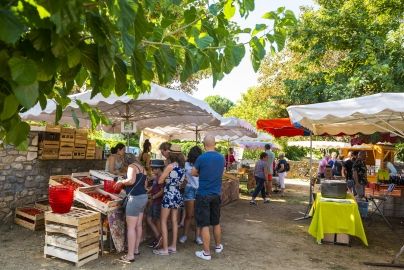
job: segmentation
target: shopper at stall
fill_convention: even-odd
[[[163,142],[159,147],[160,152],[161,150],[161,155],[167,159],[168,159],[171,146],[172,146],[172,144],[168,142]]]
[[[325,178],[325,171],[328,164],[328,162],[330,158],[331,157],[327,154],[325,154],[323,158],[319,163],[318,170],[318,177],[321,178]]]
[[[116,183],[114,189],[119,191],[124,186],[128,196],[128,201],[125,209],[127,228],[127,236],[128,250],[127,254],[121,257],[121,261],[130,263],[135,261],[134,256],[136,255],[140,255],[139,250],[139,246],[142,235],[142,228],[143,212],[147,203],[148,199],[146,188],[146,169],[137,161],[129,165],[126,180],[121,180]]]
[[[183,199],[180,192],[180,186],[184,179],[185,171],[184,167],[185,165],[185,159],[182,153],[179,145],[171,145],[167,158],[171,163],[167,165],[159,179],[159,183],[161,184],[165,183],[164,194],[162,201],[162,206],[160,218],[161,220],[162,242],[162,248],[153,250],[153,253],[157,255],[168,255],[176,252],[176,246],[178,234],[178,210],[183,204]],[[171,213],[172,229],[172,244],[168,247],[168,235],[167,220]]]
[[[269,201],[266,197],[265,186],[265,184],[268,180],[268,174],[269,176],[268,167],[268,160],[269,156],[266,152],[262,152],[260,155],[260,160],[256,162],[255,166],[254,175],[256,182],[256,187],[252,195],[252,198],[250,202],[250,205],[257,205],[255,199],[260,192],[264,201],[264,203],[269,203]]]
[[[356,151],[352,152],[349,152],[348,155],[348,159],[345,160],[343,164],[342,176],[343,175],[345,177],[348,189],[352,194],[356,195],[355,186],[355,182],[353,176],[353,165],[356,160],[356,159],[358,152]]]
[[[280,196],[283,197],[284,195],[285,185],[285,181],[286,173],[288,170],[288,164],[285,158],[285,154],[284,153],[280,153],[278,156],[277,170],[278,174],[278,180],[280,187]]]
[[[336,152],[332,152],[331,155],[330,159],[328,161],[328,165],[331,169],[334,165],[334,164],[337,160],[337,158],[338,154]]]
[[[121,143],[118,143],[115,147],[111,148],[111,154],[108,158],[106,162],[106,167],[105,169],[106,171],[116,175],[125,176],[127,171],[127,167],[125,164],[125,158],[124,160],[125,154],[125,145]]]
[[[368,183],[367,178],[367,168],[365,163],[366,159],[366,152],[364,151],[360,151],[354,164],[353,165],[353,178],[355,182],[355,188],[357,195],[358,198],[361,199],[364,197],[365,193],[365,187]]]
[[[199,177],[191,175],[192,168],[194,164],[197,159],[202,153],[201,147],[195,146],[190,149],[187,157],[187,161],[185,164],[185,179],[187,182],[184,192],[185,212],[186,218],[185,216],[184,233],[179,239],[179,243],[186,243],[188,234],[191,226],[191,223],[194,217],[195,202],[196,194],[199,184]],[[195,242],[198,244],[203,244],[202,240],[200,236],[200,228],[197,227],[195,233]]]
[[[221,241],[220,210],[220,197],[222,185],[222,178],[224,169],[225,161],[224,157],[215,150],[215,137],[208,135],[203,140],[204,147],[206,152],[200,156],[197,159],[192,170],[192,175],[199,176],[199,186],[197,192],[195,203],[195,214],[197,227],[201,228],[201,234],[203,242],[203,251],[195,251],[195,255],[200,258],[206,260],[211,260],[210,245],[210,237],[209,226],[213,226],[213,231],[215,242],[215,253],[221,253],[223,249]]]
[[[231,169],[230,168],[236,161],[234,155],[234,149],[230,147],[228,150],[228,152],[225,156],[225,166],[227,169]]]
[[[153,242],[149,244],[149,247],[158,248],[162,242],[161,229],[160,215],[161,211],[161,204],[164,192],[164,184],[159,184],[158,182],[163,172],[164,168],[164,160],[151,160],[150,164],[152,171],[153,180],[153,184],[151,188],[148,192],[149,199],[151,200],[147,214],[147,222],[151,229],[153,233],[155,238]]]
[[[273,182],[272,182],[274,170],[274,167],[275,155],[271,150],[271,146],[270,144],[266,144],[265,147],[265,153],[267,153],[268,157],[268,181],[266,181],[265,185],[265,189],[268,196],[270,196],[272,192],[272,188]]]
[[[143,145],[143,150],[140,156],[140,160],[147,172],[147,175],[150,177],[152,173],[152,170],[150,165],[151,157],[151,144],[148,139],[146,139]]]
[[[344,161],[344,156],[340,155],[339,155],[337,159],[335,161],[332,168],[332,172],[333,176],[338,176],[338,177],[342,176],[342,170]]]

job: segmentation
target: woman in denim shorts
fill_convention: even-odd
[[[194,212],[196,193],[197,189],[199,185],[199,178],[191,175],[191,171],[194,163],[198,157],[202,154],[202,150],[197,146],[193,146],[190,150],[188,154],[187,161],[185,164],[185,174],[187,182],[184,193],[185,211],[186,216],[185,221],[184,231],[184,235],[181,236],[179,240],[180,243],[185,243],[187,240],[187,236],[189,232],[191,223],[194,216]],[[202,244],[202,240],[200,236],[200,229],[196,227],[196,233],[195,242],[198,244]]]

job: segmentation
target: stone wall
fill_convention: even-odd
[[[13,211],[18,207],[35,202],[36,200],[47,197],[48,191],[48,183],[50,175],[70,174],[73,172],[87,172],[91,169],[105,169],[105,160],[41,160],[37,159],[38,143],[38,133],[31,133],[29,137],[29,146],[27,151],[19,151],[12,146],[6,145],[0,148],[0,225],[9,222],[13,221]]]

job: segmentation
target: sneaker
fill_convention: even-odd
[[[271,202],[269,201],[271,200],[267,199],[265,201],[264,199],[264,204],[267,204]]]
[[[184,235],[179,238],[179,242],[183,244],[187,241],[187,237],[188,236]]]
[[[203,240],[201,239],[202,238],[198,236],[195,241],[197,243],[195,244],[202,245],[203,244]]]
[[[250,201],[250,203],[248,204],[252,205],[256,205],[258,204],[254,201]]]
[[[222,252],[224,247],[223,246],[221,243],[220,245],[215,247],[215,253],[219,254],[220,253]]]
[[[154,248],[158,241],[159,240],[155,240],[151,242],[147,245],[149,248]]]
[[[162,243],[162,238],[161,235],[157,241],[156,239],[155,245],[153,247],[154,249],[158,249]]]
[[[206,255],[203,250],[201,251],[196,251],[195,254],[198,258],[200,258],[204,260],[211,260],[211,255]]]

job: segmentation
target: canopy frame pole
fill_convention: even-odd
[[[403,138],[404,138],[404,131],[400,130],[389,123],[385,120],[384,119],[380,119],[377,115],[376,118],[383,122],[388,126],[392,128],[392,129],[396,131],[389,131],[392,133]],[[384,128],[379,125],[375,123],[372,124],[380,128]],[[387,128],[384,129],[388,130]],[[397,132],[398,134],[395,133]]]
[[[304,216],[294,219],[296,221],[303,220],[311,218],[310,213],[313,203],[313,191],[315,183],[312,178],[312,168],[313,160],[312,155],[313,151],[312,142],[312,134],[313,134],[310,130],[310,151],[309,170],[309,202],[306,209],[305,213],[301,212],[303,215]]]

